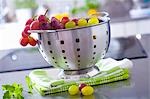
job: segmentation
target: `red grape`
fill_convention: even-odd
[[[38,20],[36,20],[32,22],[30,26],[30,29],[33,30],[39,30],[40,28],[40,24]]]
[[[23,30],[22,35],[22,37],[27,37],[31,34],[28,33],[25,33]]]
[[[59,29],[60,27],[60,22],[57,18],[53,17],[51,19],[51,23],[50,24],[53,29]]]
[[[33,18],[29,18],[31,19],[28,19],[25,25],[29,25],[34,21]]]
[[[47,19],[45,15],[41,15],[38,17],[38,21],[41,22],[47,22]]]
[[[82,83],[80,84],[79,85],[79,89],[81,92],[81,89],[85,87],[86,86],[88,86],[86,84]]]
[[[70,21],[68,17],[63,17],[61,21],[61,23],[65,24],[69,21]]]
[[[59,21],[60,22],[57,18],[53,17],[51,18],[51,22],[54,21]]]
[[[64,29],[64,27],[65,27],[63,23],[60,23],[57,29]]]
[[[23,37],[20,39],[20,43],[22,46],[26,46],[29,42],[29,41],[28,37]]]
[[[77,26],[78,24],[78,19],[72,19],[72,22],[73,20],[76,24]]]
[[[40,22],[40,29],[42,30],[46,30],[50,29],[50,24],[47,22]]]
[[[29,37],[29,43],[31,46],[35,46],[37,43],[37,39],[36,41],[33,37],[29,36],[28,39]]]
[[[30,25],[26,25],[24,29],[24,32],[27,33],[28,33],[28,30],[30,30]]]

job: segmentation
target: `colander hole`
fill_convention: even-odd
[[[94,45],[94,48],[96,48],[96,45]]]
[[[108,41],[106,41],[106,44],[108,44]]]
[[[68,63],[66,60],[65,63]]]
[[[77,56],[80,57],[80,55]]]
[[[52,42],[48,41],[48,45],[51,45],[51,43]]]
[[[65,59],[66,59],[66,57],[62,57]]]
[[[77,48],[77,51],[80,51],[80,48]]]
[[[77,65],[80,66],[80,64]]]
[[[65,50],[62,50],[62,53],[65,53]]]
[[[108,35],[108,31],[106,31],[107,36]]]
[[[93,54],[96,54],[96,52],[93,52]]]
[[[96,39],[96,35],[93,35],[93,39]]]
[[[56,62],[55,62],[56,64],[58,63]]]
[[[51,58],[56,59],[54,57]]]
[[[39,40],[42,40],[42,37],[40,33],[39,36]]]
[[[60,44],[64,44],[64,41],[62,40],[61,39]]]
[[[50,49],[50,53],[53,53],[52,49],[51,51]]]
[[[80,62],[80,60],[77,61]]]
[[[95,57],[91,58],[94,59],[95,59]]]
[[[76,41],[77,43],[80,42],[79,38],[77,38]]]
[[[40,51],[43,52],[43,50]]]

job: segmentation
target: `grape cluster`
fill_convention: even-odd
[[[31,38],[30,32],[27,31],[32,30],[49,30],[64,29],[68,29],[72,28],[81,27],[93,25],[98,24],[100,22],[98,18],[96,17],[92,17],[88,19],[82,18],[74,18],[72,19],[67,16],[62,16],[64,17],[60,18],[59,19],[54,16],[54,17],[49,18],[46,16],[47,10],[44,15],[41,15],[28,19],[25,25],[25,27],[22,33],[22,37],[20,41],[20,44],[23,46],[25,46],[29,44],[32,46],[35,46],[37,44],[37,40],[32,37]]]
[[[33,20],[35,19],[31,18],[29,19],[28,19],[25,25],[25,27],[23,31],[22,32],[22,36],[20,40],[20,44],[23,46],[27,46],[29,43],[31,46],[35,46],[37,42],[38,41],[31,36],[29,35],[32,34],[27,31],[32,29],[30,28],[34,28],[35,29],[36,28],[38,24],[36,24],[36,23],[38,22]],[[36,25],[35,27],[35,23]]]
[[[71,95],[75,95],[79,93],[81,90],[82,95],[87,96],[91,95],[95,92],[94,91],[93,87],[90,86],[85,84],[86,83],[83,83],[79,84],[79,86],[75,85],[70,86],[68,90],[69,94]]]
[[[39,15],[41,16],[36,17],[38,16],[28,19],[25,25],[25,27],[22,33],[22,36],[20,40],[20,44],[23,46],[27,46],[29,43],[31,46],[35,46],[37,44],[37,40],[33,38],[30,34],[32,33],[28,32],[30,30],[43,30],[52,29],[50,28],[49,19],[45,16],[47,15]]]

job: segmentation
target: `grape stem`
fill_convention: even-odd
[[[46,15],[48,11],[48,10],[47,8],[44,14],[45,17]]]
[[[36,15],[31,18],[34,20],[35,20],[37,16],[38,15]]]

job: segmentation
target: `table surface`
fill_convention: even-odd
[[[133,59],[132,61],[134,65],[132,69],[131,70],[131,75],[130,79],[107,84],[97,86],[93,87],[95,88],[95,93],[92,95],[87,97],[83,96],[70,96],[67,92],[59,93],[44,97],[41,96],[36,92],[35,91],[33,95],[30,95],[26,92],[25,91],[23,92],[25,99],[60,99],[67,99],[65,98],[74,99],[81,99],[81,97],[84,99],[124,99],[150,99],[150,79],[149,75],[150,71],[150,59],[148,56],[148,58]],[[4,84],[9,84],[14,82],[19,83],[23,85],[25,90],[27,90],[27,87],[25,83],[25,76],[29,74],[31,70],[27,70],[25,71],[21,71],[4,73],[0,73],[0,86]],[[150,40],[150,35],[143,35],[141,39],[140,40],[142,44],[148,55],[149,56],[150,54],[150,48],[149,44]],[[58,72],[58,70],[54,69],[46,69],[50,74],[55,76]],[[0,87],[0,99],[2,98],[3,94],[3,93]]]

